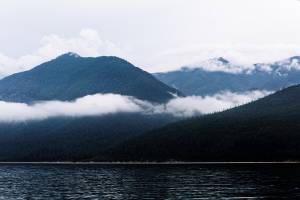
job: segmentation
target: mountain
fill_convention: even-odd
[[[300,83],[300,57],[295,56],[281,61],[267,64],[262,63],[256,64],[250,67],[235,65],[229,61],[221,57],[208,60],[195,65],[181,68],[180,70],[163,73],[157,73],[153,75],[163,82],[173,87],[178,89],[187,95],[199,95],[203,96],[208,95],[212,95],[225,90],[233,92],[244,92],[255,89],[262,90],[276,91],[283,88]]]
[[[171,124],[130,139],[97,156],[94,160],[111,160],[126,161],[130,160],[147,161],[167,161],[171,160],[184,161],[282,161],[295,160],[299,161],[300,157],[300,85],[293,86],[261,99],[242,106],[218,113],[203,116]]]
[[[96,156],[100,152],[129,138],[174,121],[179,119],[172,116],[164,114],[156,114],[150,115],[139,113],[126,113],[123,112],[99,116],[79,117],[54,117],[42,120],[36,120],[20,122],[0,122],[0,161],[76,161]],[[124,60],[116,57],[83,58],[73,53],[68,53],[40,65],[28,71],[12,75],[0,80],[0,100],[4,101],[23,102],[32,105],[35,101],[50,100],[58,100],[67,101],[88,95],[98,93],[112,93],[136,97],[136,98],[153,102],[165,102],[172,98],[174,94],[181,94],[177,90],[170,87],[159,81],[150,74],[136,67]]]
[[[4,101],[23,102],[29,102],[45,100],[71,100],[91,94],[102,93],[114,93],[124,95],[133,96],[140,99],[156,102],[164,102],[171,99],[174,96],[171,94],[178,94],[179,92],[154,78],[152,75],[134,66],[125,60],[115,57],[105,57],[89,58],[81,57],[73,53],[67,53],[56,58],[48,62],[42,64],[30,70],[12,75],[0,80],[0,100]]]

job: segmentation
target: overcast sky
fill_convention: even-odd
[[[45,0],[41,1],[33,0],[22,1],[18,0],[1,0],[0,5],[0,74],[7,74],[27,69],[65,51],[74,51],[84,56],[118,55],[127,59],[136,65],[148,71],[163,71],[173,69],[183,65],[197,62],[211,57],[222,56],[239,63],[246,64],[257,62],[266,62],[300,54],[300,1],[296,0]]]

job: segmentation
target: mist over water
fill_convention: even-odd
[[[49,199],[53,200],[58,199],[149,199],[283,199],[300,198],[300,165],[278,164],[254,164],[232,165],[22,165],[2,164],[0,167],[0,199]]]

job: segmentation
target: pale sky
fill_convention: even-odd
[[[172,70],[184,65],[190,64],[214,57],[222,56],[237,63],[246,64],[261,62],[269,62],[300,54],[300,1],[296,0],[39,0],[0,0],[0,74],[5,75],[28,69],[42,62],[50,59],[66,51],[73,51],[85,56],[115,55],[127,59],[134,64],[150,72]]]

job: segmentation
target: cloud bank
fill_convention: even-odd
[[[240,94],[229,92],[224,92],[211,96],[200,97],[200,96],[181,97],[175,98],[164,104],[153,104],[149,102],[140,100],[133,97],[114,94],[101,94],[89,95],[69,102],[59,101],[53,101],[37,102],[30,105],[22,103],[16,103],[0,101],[0,122],[22,122],[34,120],[42,120],[54,117],[73,117],[96,116],[118,113],[132,113],[155,114],[170,114],[179,117],[188,117],[220,111],[258,99],[270,93],[267,91],[253,91]]]
[[[93,95],[89,95],[70,102],[56,101],[50,101],[40,102],[30,105],[23,103],[16,103],[0,101],[0,122],[13,122],[33,120],[41,120],[53,117],[72,117],[95,116],[115,113],[122,112],[140,112],[141,110],[140,106],[136,103],[134,98],[115,94],[97,94]]]
[[[210,96],[203,96],[205,97],[197,96],[191,96],[180,98],[175,98],[170,101],[165,105],[156,108],[159,112],[163,112],[171,114],[175,116],[182,117],[191,117],[197,115],[218,112],[231,108],[256,100],[265,96],[272,92],[266,91],[260,91],[256,90],[258,91],[254,91],[242,93],[234,93],[226,91]]]

